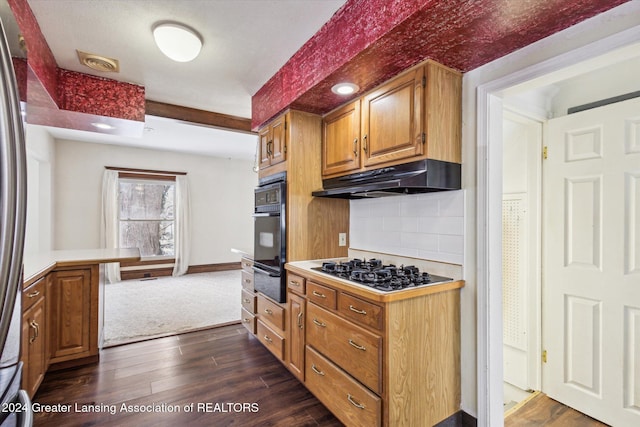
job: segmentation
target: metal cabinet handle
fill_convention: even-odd
[[[292,280],[290,280],[289,283],[292,287],[293,286],[299,287],[300,285],[300,283],[296,281]]]
[[[304,312],[302,311],[298,314],[297,319],[297,324],[299,329],[303,329],[302,316],[303,318]]]
[[[28,299],[29,298],[33,298],[39,295],[40,295],[40,291],[38,289],[37,291],[27,294]]]
[[[250,299],[246,298],[242,300],[246,303],[250,303]]]
[[[363,137],[363,151],[366,152],[367,152],[367,135],[366,133]]]
[[[243,321],[245,323],[250,323],[251,321],[252,320],[248,318],[244,318]]]
[[[30,326],[34,329],[34,334],[31,338],[30,336],[29,342],[32,343],[38,338],[39,334],[39,326],[37,322],[36,323],[34,319],[30,322]]]
[[[356,157],[358,156],[357,143],[358,145],[358,138],[355,138],[353,142],[353,152]]]
[[[347,394],[349,395],[347,397],[349,402],[354,406],[360,409],[365,409],[366,407],[366,406],[354,400],[351,394]]]
[[[325,376],[325,373],[317,368],[314,363],[313,365],[312,363],[311,369],[317,374],[321,376]]]
[[[359,345],[356,343],[351,339],[348,340],[348,341],[350,345],[357,349],[362,351],[366,351],[366,348],[363,346]]]
[[[368,313],[364,310],[361,310],[356,308],[351,305],[349,305],[349,309],[354,312],[360,314],[365,315]]]
[[[267,308],[263,311],[266,313],[270,315],[273,315],[273,311]]]
[[[326,298],[326,295],[323,294],[314,290],[312,293],[315,297],[316,296],[322,298]]]
[[[326,327],[326,324],[322,322],[321,322],[314,318],[313,321],[316,325],[322,327]]]
[[[251,279],[245,279],[244,282],[248,284],[251,283]]]
[[[269,343],[272,343],[273,341],[269,336],[265,335],[264,336],[264,340]]]

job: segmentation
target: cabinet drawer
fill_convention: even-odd
[[[336,302],[337,292],[333,289],[317,283],[310,281],[308,281],[306,285],[306,292],[308,300],[314,302],[319,305],[332,309],[336,309]]]
[[[43,277],[31,285],[27,288],[23,290],[22,295],[22,310],[24,311],[31,307],[34,303],[38,301],[44,297],[46,286],[46,279],[47,278]]]
[[[277,357],[281,360],[284,360],[284,338],[282,337],[259,319],[257,321],[257,336],[260,341]]]
[[[253,314],[254,312],[255,314],[256,300],[256,296],[254,292],[250,292],[246,290],[242,290],[241,298],[241,302],[242,308]]]
[[[351,375],[375,392],[382,393],[381,383],[382,337],[372,333],[312,303],[308,303],[306,323],[307,331],[307,344],[313,347]]]
[[[254,292],[254,278],[253,271],[249,272],[242,270],[241,273],[241,279],[242,287],[247,290],[250,291]]]
[[[361,324],[380,330],[382,330],[384,318],[383,315],[383,308],[380,306],[344,293],[340,293],[338,300],[338,309],[340,314]]]
[[[241,268],[245,271],[249,272],[249,273],[253,274],[253,260],[248,258],[242,257],[241,260]]]
[[[305,295],[305,278],[289,273],[288,272],[287,279],[287,288],[293,292],[303,296]]]
[[[242,308],[241,311],[241,321],[243,326],[249,330],[252,334],[256,334],[256,321],[255,316],[254,314],[247,311],[246,309]]]
[[[284,331],[285,325],[285,312],[284,308],[276,303],[271,301],[262,295],[258,293],[257,304],[257,309],[256,313],[258,318],[273,325],[276,328]]]
[[[307,345],[306,352],[306,380],[305,384],[312,393],[334,414],[347,426],[361,426],[368,427],[381,425],[381,399],[356,381],[347,374]]]

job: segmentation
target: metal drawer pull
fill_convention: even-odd
[[[273,313],[273,311],[267,308],[263,311],[266,313],[270,315],[274,314]]]
[[[326,324],[322,322],[321,322],[314,318],[313,321],[316,325],[322,327],[326,327]]]
[[[366,407],[366,406],[360,403],[356,402],[350,394],[348,394],[348,400],[351,404],[360,409],[365,409]]]
[[[358,140],[358,138],[355,138],[353,142],[354,147],[353,148],[353,152],[356,158],[358,155],[358,150],[357,152],[358,144],[357,146]]]
[[[269,343],[272,343],[273,341],[269,336],[265,335],[264,338],[265,341]]]
[[[251,284],[251,279],[245,279],[245,281],[244,279],[245,283],[249,284],[250,282]]]
[[[354,312],[360,314],[365,315],[368,313],[364,310],[360,310],[356,308],[351,305],[349,305],[349,309]]]
[[[38,289],[37,291],[27,294],[28,298],[33,298],[39,295],[40,295],[40,291]]]
[[[251,321],[251,319],[247,318],[245,318],[244,321],[246,323],[250,323]]]
[[[317,374],[321,376],[325,376],[325,373],[317,368],[316,367],[313,363],[311,369]]]
[[[357,349],[362,351],[366,351],[366,348],[363,346],[356,344],[353,340],[349,339],[348,341],[350,345]]]
[[[322,298],[326,298],[326,295],[325,295],[314,290],[312,293],[314,294],[312,295]]]
[[[304,314],[305,313],[301,311],[298,315],[297,318],[297,324],[299,328],[299,329],[303,329],[302,318]]]
[[[299,287],[300,285],[300,283],[296,281],[292,281],[294,280],[290,281],[289,280],[289,284],[292,286],[294,286]]]
[[[250,299],[245,298],[245,299],[242,300],[246,303],[250,303]]]

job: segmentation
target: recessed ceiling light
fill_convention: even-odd
[[[202,38],[193,30],[181,24],[169,22],[157,24],[153,29],[153,35],[158,48],[169,58],[177,62],[188,62],[196,58],[199,54],[202,47]]]
[[[110,130],[115,129],[115,127],[111,125],[105,123],[101,123],[95,122],[93,123],[91,123],[91,125],[99,129],[106,130]]]
[[[345,83],[339,83],[335,85],[331,88],[332,92],[339,95],[349,95],[354,93],[358,91],[359,90],[359,86],[353,83],[343,82]]]

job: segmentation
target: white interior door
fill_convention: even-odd
[[[634,99],[550,120],[547,130],[548,159],[543,162],[543,346],[547,351],[547,363],[543,365],[543,391],[553,398],[606,423],[615,426],[640,426],[640,99]]]

